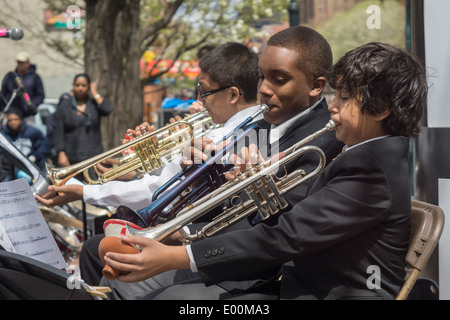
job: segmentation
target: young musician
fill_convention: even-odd
[[[260,78],[259,89],[261,102],[269,106],[269,112],[263,115],[268,134],[269,149],[266,154],[271,156],[274,145],[278,144],[278,149],[282,151],[325,126],[331,117],[325,99],[320,96],[326,83],[326,77],[332,65],[331,49],[327,41],[314,30],[301,26],[289,28],[274,35],[269,40],[266,48],[262,53],[259,60]],[[154,291],[164,290],[168,284],[185,280],[190,286],[174,286],[180,290],[174,296],[170,293],[167,297],[171,299],[215,299],[231,297],[237,297],[261,299],[275,298],[279,295],[269,290],[279,276],[279,269],[282,262],[278,262],[269,267],[257,270],[248,277],[226,279],[216,285],[205,288],[199,273],[190,271],[188,259],[183,267],[175,268],[162,264],[164,269],[144,275],[133,271],[129,277],[121,278],[117,281],[101,282],[113,288],[112,298],[132,299]],[[334,133],[329,133],[322,136],[311,144],[319,146],[325,153],[329,163],[341,151],[344,144],[336,140]],[[295,167],[304,169],[308,172],[317,166],[317,157],[306,155],[301,157],[288,168],[288,172]],[[292,207],[306,195],[306,186],[302,185],[285,196]],[[111,258],[118,261],[107,260],[118,266],[136,270],[135,267],[148,271],[145,263],[139,267],[127,259],[122,261],[120,256],[111,254]],[[241,233],[253,232],[252,221],[245,220],[223,233],[231,237],[235,230],[242,230]],[[202,253],[211,256],[208,252],[222,252],[222,246],[211,248]],[[161,274],[135,284],[124,283],[119,281],[132,282],[145,279],[151,274]],[[187,255],[186,247],[173,247],[179,253]],[[188,229],[194,230],[197,228],[197,224],[191,224]],[[161,253],[169,252],[164,246]],[[148,250],[144,249],[141,255],[142,258]],[[198,285],[202,290],[192,289]],[[193,262],[193,271],[198,270]],[[154,256],[160,258],[157,252]],[[191,245],[194,250],[196,244]]]

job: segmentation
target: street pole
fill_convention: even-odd
[[[299,6],[296,0],[291,0],[289,5],[288,8],[289,14],[289,18],[290,26],[298,26],[300,22],[299,21]]]

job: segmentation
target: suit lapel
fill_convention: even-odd
[[[330,119],[329,113],[325,99],[323,99],[320,104],[319,104],[309,113],[303,117],[297,119],[278,141],[276,141],[270,145],[269,150],[267,150],[270,134],[271,125],[264,120],[260,120],[254,123],[258,123],[263,131],[258,134],[258,143],[261,153],[270,157],[272,155],[285,150],[308,135],[313,133],[321,128],[320,126],[325,126],[326,122]]]

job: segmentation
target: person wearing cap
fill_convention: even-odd
[[[51,151],[49,141],[44,136],[40,130],[26,123],[23,119],[23,112],[17,108],[10,108],[7,112],[7,123],[1,127],[2,134],[10,141],[29,159],[38,166],[40,170],[45,170],[45,162]]]
[[[2,97],[0,97],[0,111],[3,112],[11,97],[15,89],[18,89],[18,78],[22,82],[23,86],[31,101],[35,107],[39,106],[44,100],[45,94],[43,83],[40,76],[36,72],[36,65],[30,63],[30,55],[26,52],[21,52],[17,54],[16,59],[17,65],[15,70],[7,73],[4,78],[2,83],[1,90]],[[11,103],[10,108],[16,108],[21,110],[24,118],[33,115],[24,97],[24,92],[17,95]]]

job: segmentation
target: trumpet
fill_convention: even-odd
[[[164,157],[169,160],[183,152],[183,149],[191,143],[192,138],[200,137],[217,126],[212,121],[206,110],[204,110],[168,125],[153,132],[146,132],[122,145],[78,163],[71,165],[67,167],[57,168],[47,165],[47,173],[49,178],[53,184],[58,186],[63,185],[71,178],[82,172],[88,184],[102,184],[115,179],[134,170],[147,173],[155,170],[163,166],[162,158]],[[96,168],[97,164],[114,157],[117,160],[110,170],[102,173]],[[91,177],[90,168],[95,169],[96,177]]]
[[[195,164],[180,172],[159,189],[155,193],[150,205],[135,212],[126,206],[120,206],[116,209],[116,213],[119,218],[136,224],[145,228],[151,225],[156,218],[170,219],[176,216],[180,210],[194,201],[215,190],[226,182],[224,172],[230,170],[232,166],[220,164],[220,160],[225,155],[241,141],[247,137],[253,130],[261,128],[259,124],[251,123],[260,115],[266,113],[269,109],[267,105],[262,104],[259,110],[254,113],[243,121],[237,127],[222,138],[223,141],[230,139],[234,136],[233,142],[226,145],[221,151],[211,155],[204,163],[197,167]],[[186,190],[189,190],[187,195],[183,196],[175,205],[168,209],[168,207],[179,195],[186,194]],[[177,181],[179,183],[156,199],[155,196],[160,194]],[[192,188],[200,179],[201,183]],[[187,175],[190,171],[193,174]]]
[[[237,179],[224,184],[214,192],[192,203],[179,212],[175,218],[151,229],[138,230],[127,224],[127,229],[130,234],[141,236],[159,241],[162,241],[179,230],[186,243],[209,237],[253,213],[257,212],[264,221],[272,215],[278,213],[288,205],[283,195],[297,186],[310,180],[317,176],[325,168],[326,157],[321,149],[307,144],[321,135],[335,129],[334,121],[330,120],[325,127],[302,140],[285,151],[285,156],[271,164],[269,160],[250,168],[249,170],[239,175]],[[314,152],[320,157],[316,168],[307,174],[301,169],[295,171],[280,178],[275,177],[275,173],[289,162],[308,152]],[[223,212],[202,229],[194,234],[188,234],[182,230],[184,226],[202,216],[229,198],[233,206],[229,208],[225,208]],[[244,190],[250,197],[244,203],[239,195]]]

